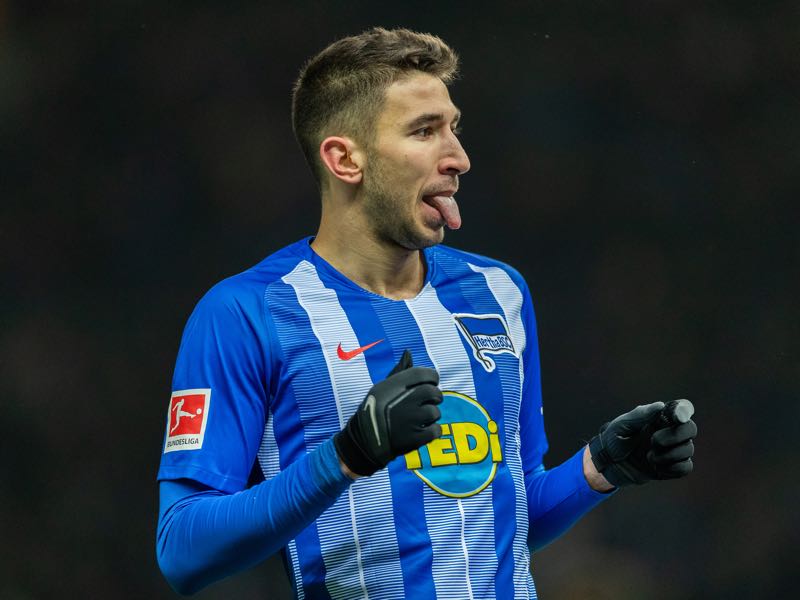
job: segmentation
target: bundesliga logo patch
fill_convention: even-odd
[[[459,330],[472,348],[474,357],[488,373],[494,371],[497,363],[488,355],[492,354],[509,353],[516,356],[516,352],[508,332],[508,329],[504,320],[500,315],[492,314],[481,315],[467,314],[453,314],[454,318]]]
[[[164,453],[179,450],[196,450],[202,447],[210,401],[211,389],[192,389],[172,392],[167,423],[167,434]]]

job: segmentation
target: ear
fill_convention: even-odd
[[[319,151],[322,163],[333,176],[342,181],[349,184],[359,184],[363,177],[361,156],[354,142],[350,138],[344,137],[332,136],[326,138],[321,142]]]

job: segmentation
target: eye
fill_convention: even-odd
[[[430,137],[433,133],[433,127],[427,126],[414,131],[413,133],[415,136],[425,138]]]
[[[463,128],[461,125],[457,125],[451,129],[452,133],[456,136],[460,136],[463,130]]]

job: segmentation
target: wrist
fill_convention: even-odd
[[[350,425],[332,437],[342,472],[352,479],[371,475],[382,467],[376,464],[369,458],[353,436],[349,430]]]
[[[327,495],[336,497],[354,481],[341,470],[341,462],[332,440],[328,440],[313,452],[308,455],[310,468],[313,480],[317,487]]]
[[[583,473],[589,487],[595,491],[603,493],[611,491],[614,487],[597,469],[592,460],[591,453],[588,445],[584,447],[583,460]]]
[[[339,465],[342,472],[344,474],[352,480],[355,480],[363,476],[361,476],[351,471],[343,461],[339,457]]]

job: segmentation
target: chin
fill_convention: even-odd
[[[418,245],[418,249],[424,249],[441,243],[444,239],[444,227],[441,226],[433,230],[428,229],[425,233],[419,236],[420,245]]]
[[[440,227],[437,231],[431,238],[431,242],[427,247],[439,244],[443,242],[445,236],[445,232],[444,227]]]
[[[444,226],[437,229],[432,229],[426,227],[412,232],[406,232],[406,235],[400,236],[394,240],[400,246],[408,250],[422,250],[429,247],[434,246],[442,242],[444,238]]]
[[[446,223],[442,222],[435,222],[437,223],[428,224],[426,228],[426,234],[432,241],[431,246],[442,242],[445,236]]]

